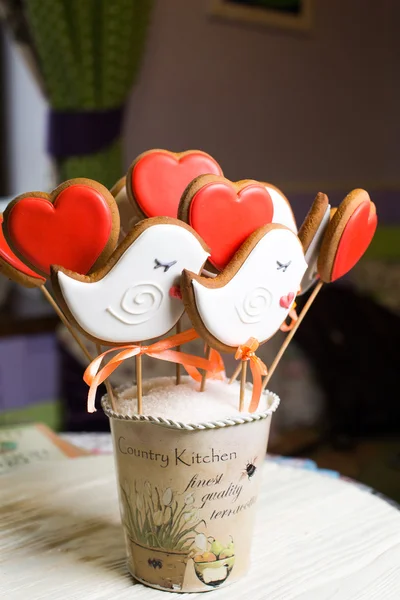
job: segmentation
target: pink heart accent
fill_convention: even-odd
[[[179,285],[175,285],[171,287],[169,291],[169,296],[172,298],[174,298],[182,300],[182,296],[181,289]]]
[[[295,295],[292,291],[285,296],[282,296],[280,299],[280,305],[282,308],[289,309],[294,299]]]

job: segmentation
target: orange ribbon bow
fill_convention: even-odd
[[[268,373],[267,367],[255,353],[259,346],[259,343],[256,338],[251,337],[245,344],[239,346],[235,354],[235,359],[245,361],[249,360],[253,381],[253,389],[252,396],[249,408],[249,412],[252,413],[256,411],[258,407],[262,390],[262,376]]]
[[[90,386],[88,397],[87,410],[91,413],[96,411],[95,404],[96,393],[98,386],[102,383],[127,359],[140,355],[147,355],[162,360],[182,364],[192,378],[197,381],[201,381],[201,375],[197,369],[199,368],[210,372],[210,377],[218,378],[224,371],[224,367],[220,355],[216,352],[210,355],[210,360],[200,357],[174,350],[171,349],[200,337],[193,328],[157,342],[148,346],[132,344],[109,349],[101,354],[90,363],[85,372],[83,378],[86,383]],[[101,370],[100,366],[105,356],[118,350],[122,350],[112,358]]]

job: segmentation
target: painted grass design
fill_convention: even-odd
[[[194,494],[179,495],[170,488],[162,490],[157,486],[153,486],[147,481],[141,486],[135,481],[135,489],[133,494],[126,482],[121,487],[121,497],[123,508],[123,514],[124,524],[132,540],[142,545],[165,550],[185,552],[189,553],[197,535],[201,533],[197,529],[202,522],[205,526],[205,520],[199,519],[198,510],[194,505]]]

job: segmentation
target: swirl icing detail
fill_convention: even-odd
[[[243,300],[240,304],[236,304],[235,307],[237,313],[241,321],[245,324],[252,324],[260,322],[264,318],[265,314],[270,307],[272,302],[272,294],[264,287],[258,286],[245,295]]]
[[[120,306],[123,311],[116,311],[110,306],[106,309],[109,314],[122,323],[128,325],[136,325],[144,323],[148,321],[153,317],[160,307],[164,298],[164,293],[161,287],[155,283],[143,282],[130,287],[126,289],[121,299]]]

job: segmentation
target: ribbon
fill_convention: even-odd
[[[212,369],[207,371],[206,375],[206,379],[212,379],[219,380],[223,381],[226,377],[225,370],[225,366],[222,357],[219,352],[214,349],[210,348],[209,361],[212,365]],[[198,369],[187,364],[185,364],[184,367],[188,374],[196,381],[200,383],[202,380],[202,374],[198,370]]]
[[[299,318],[296,311],[296,303],[294,303],[294,304],[288,314],[288,315],[291,319],[291,321],[288,325],[285,321],[281,326],[280,329],[283,332],[288,332],[292,330]]]
[[[213,366],[213,370],[207,373],[207,378],[215,379],[223,381],[226,378],[225,367],[221,354],[215,349],[211,348],[210,351],[209,359]]]
[[[252,413],[256,411],[258,407],[262,390],[262,376],[267,375],[268,371],[266,366],[255,353],[259,346],[259,343],[256,338],[252,337],[244,344],[239,346],[235,354],[235,360],[249,361],[253,380],[253,389],[252,396],[249,408],[249,412]]]
[[[98,386],[102,383],[127,359],[140,355],[147,355],[162,360],[182,364],[189,374],[197,381],[201,381],[201,375],[198,370],[199,368],[210,372],[210,377],[218,377],[221,372],[221,363],[222,359],[217,352],[218,358],[214,355],[207,359],[171,349],[198,338],[199,336],[194,329],[190,329],[157,342],[148,346],[132,344],[109,349],[101,354],[91,362],[85,371],[83,379],[90,387],[88,395],[87,410],[91,413],[96,411],[95,404],[96,393]],[[117,350],[121,350],[104,367],[100,369],[100,366],[105,356]]]

